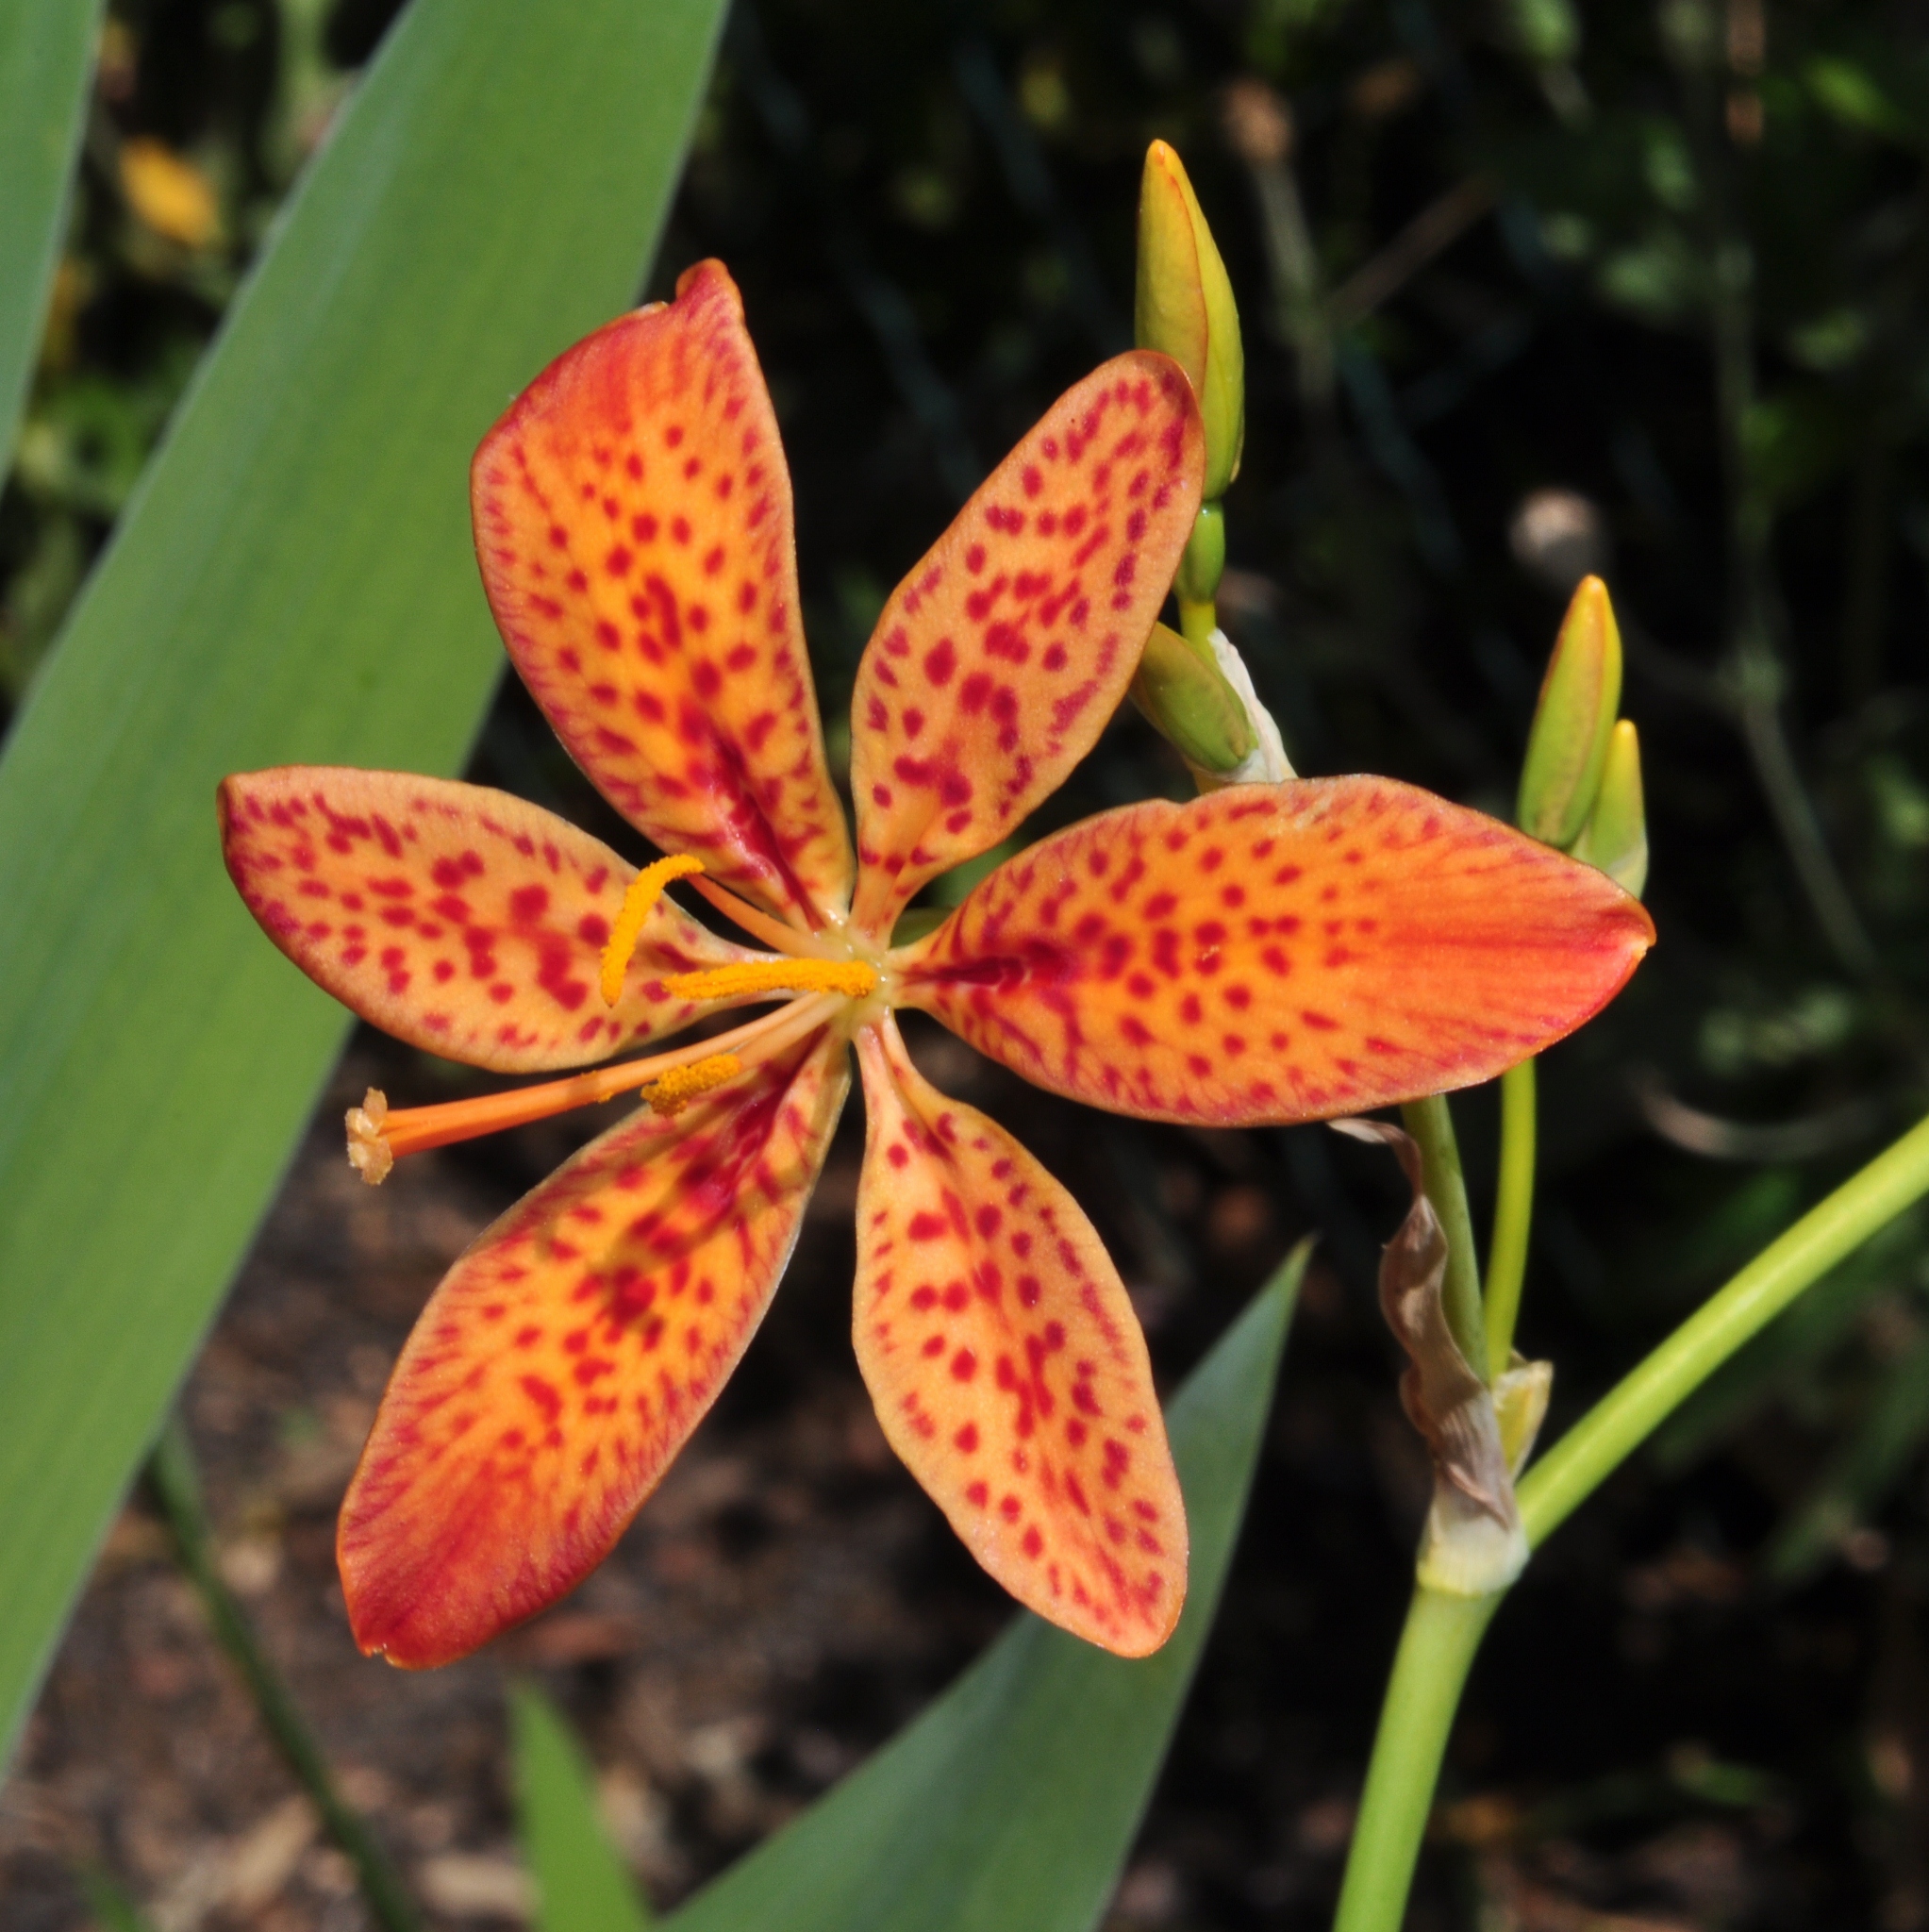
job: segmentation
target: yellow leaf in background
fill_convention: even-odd
[[[119,163],[122,188],[131,210],[148,227],[167,240],[194,250],[208,247],[221,236],[221,215],[214,187],[203,171],[158,141],[145,137],[127,140],[121,147]]]

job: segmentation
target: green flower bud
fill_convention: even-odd
[[[1190,605],[1213,606],[1222,577],[1225,559],[1225,535],[1223,508],[1217,501],[1208,501],[1201,507],[1193,530],[1181,558],[1173,587],[1182,608]]]
[[[1169,354],[1183,367],[1201,407],[1207,444],[1204,499],[1216,502],[1238,473],[1243,439],[1243,356],[1237,308],[1226,270],[1178,155],[1165,141],[1155,141],[1148,149],[1141,187],[1135,319],[1138,345]]]
[[[1596,799],[1587,823],[1571,849],[1572,856],[1604,871],[1626,891],[1638,898],[1645,885],[1649,857],[1638,734],[1633,722],[1622,718],[1613,728]]]
[[[1577,587],[1563,623],[1543,682],[1522,767],[1517,816],[1520,826],[1532,837],[1564,849],[1571,846],[1586,823],[1599,788],[1619,703],[1622,672],[1621,639],[1606,589],[1600,577],[1589,575]]]
[[[1190,764],[1216,774],[1233,771],[1253,752],[1256,741],[1244,704],[1219,668],[1208,645],[1200,650],[1164,624],[1156,624],[1149,637],[1129,693],[1139,709]]]

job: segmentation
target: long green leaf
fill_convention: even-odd
[[[535,1924],[539,1932],[644,1932],[650,1918],[628,1874],[605,1836],[597,1811],[590,1768],[560,1713],[536,1685],[524,1683],[511,1688],[510,1700],[519,1819],[523,1847],[537,1888]]]
[[[445,772],[458,767],[502,662],[469,545],[466,474],[470,451],[515,390],[572,340],[633,298],[673,189],[719,24],[720,0],[581,0],[561,10],[511,0],[415,0],[302,187],[223,331],[0,761],[0,1740],[17,1725],[106,1521],[216,1308],[344,1035],[342,1011],[293,972],[254,927],[223,874],[212,792],[223,773],[282,761],[338,761]]]
[[[1135,1663],[1107,1656],[1026,1614],[921,1719],[776,1838],[738,1864],[667,1922],[677,1932],[1087,1932],[1104,1912],[1147,1802],[1216,1608],[1256,1462],[1289,1315],[1309,1250],[1304,1243],[1185,1386],[1167,1414],[1192,1533],[1189,1599],[1175,1636],[1152,1658]]]
[[[33,365],[63,227],[75,161],[79,142],[102,0],[7,0],[0,7],[0,474],[8,463]]]

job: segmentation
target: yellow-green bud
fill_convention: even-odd
[[[1135,324],[1138,345],[1169,354],[1183,367],[1199,402],[1205,425],[1206,452],[1204,497],[1208,503],[1217,500],[1239,471],[1243,437],[1243,357],[1237,308],[1224,265],[1178,155],[1165,141],[1154,141],[1147,153],[1139,206]]]
[[[1595,802],[1588,821],[1571,848],[1572,855],[1605,872],[1626,891],[1638,898],[1645,885],[1649,857],[1638,733],[1632,721],[1621,719],[1614,726]]]
[[[1530,836],[1562,848],[1570,847],[1587,820],[1598,791],[1619,703],[1622,673],[1621,639],[1606,588],[1598,576],[1589,575],[1577,587],[1563,623],[1543,682],[1522,767],[1517,822]]]
[[[1208,645],[1199,648],[1163,624],[1156,624],[1149,637],[1129,693],[1139,709],[1189,763],[1214,774],[1231,772],[1251,755],[1256,741],[1243,703],[1220,669]]]
[[[1178,567],[1173,588],[1182,607],[1188,604],[1211,605],[1216,598],[1225,563],[1225,530],[1222,505],[1210,500],[1202,506]]]

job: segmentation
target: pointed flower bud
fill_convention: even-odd
[[[1183,367],[1200,405],[1206,435],[1206,502],[1217,501],[1239,470],[1244,430],[1243,358],[1237,308],[1224,265],[1177,153],[1164,141],[1155,141],[1148,149],[1141,187],[1135,319],[1138,345],[1169,354]]]
[[[1189,764],[1218,775],[1232,772],[1252,754],[1256,740],[1244,705],[1214,659],[1209,645],[1201,650],[1164,624],[1156,624],[1149,637],[1129,693],[1142,713],[1178,750]]]
[[[1638,733],[1633,722],[1622,718],[1613,728],[1597,796],[1587,823],[1571,849],[1572,856],[1604,871],[1626,891],[1638,899],[1645,885],[1649,855]]]
[[[1203,504],[1181,558],[1173,588],[1183,613],[1188,606],[1202,607],[1206,620],[1203,628],[1209,632],[1214,603],[1223,573],[1225,555],[1225,530],[1222,506],[1214,500]],[[1189,623],[1181,623],[1189,636],[1191,629]]]
[[[1606,588],[1598,576],[1589,575],[1578,585],[1562,625],[1543,682],[1522,768],[1517,817],[1521,827],[1532,837],[1564,849],[1571,846],[1586,823],[1601,783],[1621,686],[1621,642]]]

